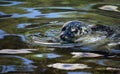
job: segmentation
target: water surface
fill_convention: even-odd
[[[90,44],[85,44],[81,46],[78,46],[82,44],[66,44],[60,45],[59,43],[57,44],[48,44],[49,43],[60,42],[57,39],[60,33],[60,29],[65,22],[73,20],[78,20],[91,24],[98,24],[110,26],[115,27],[115,28],[119,33],[120,27],[119,29],[120,21],[120,1],[118,0],[78,0],[74,1],[70,0],[35,0],[37,1],[29,0],[1,0],[0,3],[0,60],[0,73],[13,74],[67,74],[119,74],[120,72],[120,45],[112,46],[114,45],[118,42],[120,41],[118,40],[111,42],[106,40],[106,44],[102,38],[101,42],[98,42]],[[38,43],[41,42],[49,42],[46,44],[40,45]],[[37,43],[33,42],[36,40]]]

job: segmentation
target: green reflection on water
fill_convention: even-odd
[[[75,0],[76,1],[72,0],[11,0],[14,1],[19,1],[26,2],[22,4],[9,7],[0,6],[0,12],[3,12],[7,14],[12,14],[16,13],[21,14],[25,14],[30,13],[23,9],[21,9],[25,7],[25,8],[29,7],[34,8],[43,14],[46,14],[46,16],[51,13],[64,12],[70,11],[69,12],[75,11],[75,13],[66,13],[59,16],[61,17],[53,18],[48,18],[43,16],[39,18],[26,18],[28,17],[12,18],[10,17],[6,18],[4,17],[0,18],[0,29],[5,31],[6,33],[11,34],[19,34],[23,35],[35,33],[41,32],[40,33],[44,34],[46,30],[56,29],[60,29],[60,28],[63,24],[64,23],[71,20],[81,20],[85,22],[94,24],[113,25],[111,26],[117,25],[115,26],[119,25],[120,21],[120,17],[118,12],[113,12],[101,10],[100,11],[97,7],[102,4],[110,4],[118,6],[118,10],[120,9],[120,5],[119,7],[120,2],[119,0]],[[78,70],[74,70],[74,71],[79,73],[78,71],[86,72],[96,74],[110,74],[119,73],[119,71],[117,70],[112,69],[110,70],[106,70],[106,67],[110,65],[111,63],[111,67],[115,67],[120,64],[119,63],[117,60],[117,62],[113,61],[112,62],[110,61],[115,59],[119,59],[115,57],[113,58],[111,58],[111,60],[107,59],[106,58],[107,62],[104,63],[106,66],[101,65],[96,63],[96,62],[105,58],[107,57],[93,58],[72,58],[71,52],[77,50],[53,48],[53,50],[49,50],[50,48],[39,46],[32,46],[32,44],[28,44],[23,41],[22,41],[21,37],[17,36],[18,35],[13,36],[9,35],[11,36],[4,36],[4,38],[2,39],[0,39],[0,49],[19,49],[20,51],[20,48],[34,48],[39,50],[35,51],[33,52],[35,53],[27,54],[20,54],[18,55],[24,57],[33,61],[32,65],[37,66],[37,67],[33,72],[29,72],[35,74],[41,73],[44,74],[67,74],[69,71],[52,68],[47,67],[47,65],[57,63],[82,63],[90,66],[93,69]],[[23,64],[19,58],[5,58],[0,55],[1,56],[0,65],[23,65]],[[34,55],[41,54],[41,55],[44,53],[53,53],[61,55],[62,57],[51,58],[47,58],[47,56],[43,56],[42,58],[37,57]],[[32,24],[23,28],[17,28],[18,24],[22,24],[20,23],[39,23],[37,24]],[[51,23],[49,22],[56,22],[54,21],[63,22],[59,25],[52,26],[57,23],[52,23],[52,25],[50,26],[45,26]],[[51,9],[47,7],[61,7],[61,9]],[[68,9],[63,9],[67,7],[72,7],[73,9],[74,10]],[[22,69],[16,73],[28,73],[25,71],[26,72],[22,72]],[[93,8],[89,6],[91,5],[89,4],[96,4]],[[90,60],[97,60],[97,61],[91,62],[87,61]],[[8,3],[2,2],[0,2],[0,4],[6,4]],[[87,7],[88,6],[88,9],[86,8],[84,11],[83,7]],[[28,29],[31,28],[33,29]]]

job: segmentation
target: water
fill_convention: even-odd
[[[80,39],[82,43],[66,43],[60,44],[59,38],[58,37],[60,33],[60,29],[65,22],[73,20],[78,20],[91,24],[98,24],[107,25],[113,27],[117,30],[119,34],[120,16],[120,1],[118,0],[101,0],[103,1],[97,0],[78,0],[74,1],[70,0],[39,0],[35,1],[31,0],[1,0],[0,3],[0,60],[0,74],[5,74],[3,73],[10,74],[119,74],[120,72],[120,49],[119,40],[113,41],[108,39],[104,39],[104,37],[100,37],[96,35],[97,36],[84,37]],[[117,40],[119,37],[118,35]]]
[[[11,1],[3,0],[5,1],[0,1],[4,3],[2,4],[1,2],[0,6],[12,6],[20,4],[22,4],[22,2],[15,1]]]

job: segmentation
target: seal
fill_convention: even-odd
[[[110,27],[102,25],[93,25],[85,24],[84,22],[76,20],[72,21],[70,21],[64,24],[61,30],[60,36],[59,36],[62,41],[71,42],[76,42],[74,41],[83,36],[94,34],[97,33],[102,33],[102,35],[105,35],[107,37],[113,34],[114,33],[114,29],[113,31]]]

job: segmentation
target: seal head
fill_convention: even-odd
[[[70,21],[64,24],[61,30],[60,39],[67,42],[73,42],[79,37],[89,33],[90,32],[90,28],[88,28],[88,26],[84,23],[80,21],[74,20],[76,21]]]

